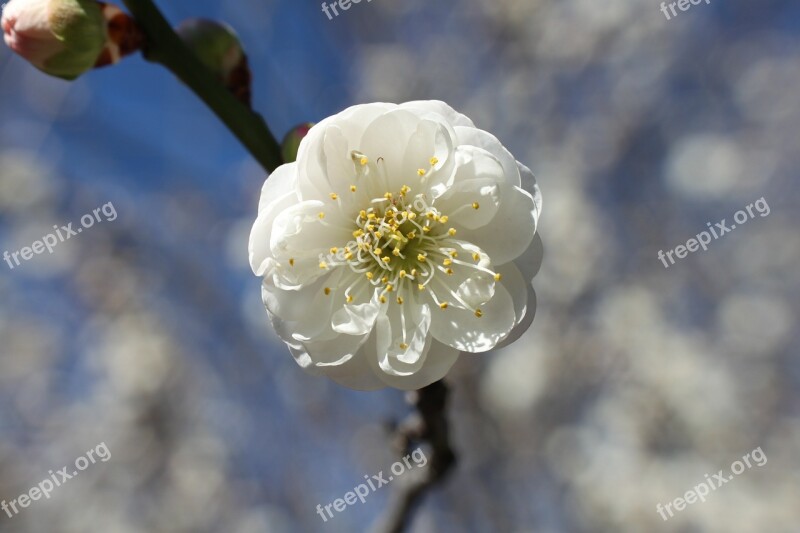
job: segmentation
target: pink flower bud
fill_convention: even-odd
[[[105,44],[106,36],[105,23],[100,4],[93,0],[11,0],[4,9],[1,22],[6,44],[14,51],[39,69],[48,74],[70,80],[75,78],[94,66]]]

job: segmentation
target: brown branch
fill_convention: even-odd
[[[408,393],[407,402],[416,408],[396,429],[395,443],[399,451],[405,456],[410,452],[413,445],[428,442],[430,446],[427,468],[420,470],[417,476],[405,476],[397,480],[399,486],[392,496],[387,510],[372,529],[373,533],[403,533],[410,523],[414,512],[430,488],[441,482],[456,463],[456,456],[451,447],[446,409],[449,390],[444,381],[438,381],[422,389]]]

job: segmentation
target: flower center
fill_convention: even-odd
[[[479,273],[485,274],[488,282],[500,280],[501,275],[487,268],[490,259],[476,248],[455,239],[458,230],[448,224],[449,216],[430,204],[424,193],[416,193],[406,184],[397,191],[387,191],[369,201],[369,206],[362,209],[354,219],[353,240],[343,248],[333,247],[327,260],[320,261],[320,268],[328,269],[334,266],[348,266],[354,273],[365,277],[377,293],[379,301],[386,304],[391,297],[401,306],[410,291],[428,291],[436,305],[445,310],[453,301],[472,311],[478,317],[484,316],[482,310],[465,302],[458,292],[458,284]],[[352,155],[358,176],[366,173],[367,157],[354,151]],[[422,186],[439,160],[432,157],[430,170],[419,169],[418,173]],[[354,301],[353,290],[359,284],[357,279],[345,290],[346,302]],[[470,253],[472,262],[459,258],[459,251]],[[479,204],[475,202],[457,209],[479,209]],[[339,195],[333,192],[329,194],[332,200],[339,201]],[[447,278],[457,274],[458,282],[453,283]],[[383,162],[380,158],[377,162],[379,174]],[[356,193],[356,185],[350,185],[350,192]],[[325,287],[325,294],[330,294],[331,288]]]

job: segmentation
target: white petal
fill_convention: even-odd
[[[494,297],[481,308],[483,315],[480,319],[469,311],[450,307],[445,310],[436,309],[432,317],[431,332],[435,339],[454,348],[464,351],[476,353],[491,350],[510,333],[516,322],[516,315],[514,309],[514,303],[508,291],[500,284],[496,284]]]
[[[296,203],[297,199],[295,192],[291,191],[271,201],[260,210],[250,234],[248,248],[250,265],[256,276],[262,276],[269,275],[269,270],[274,267],[275,263],[271,250],[270,244],[274,222],[277,216],[284,210]]]
[[[285,196],[288,193],[296,191],[297,167],[297,163],[290,163],[281,165],[271,173],[265,181],[261,191],[258,209],[259,213],[270,204]]]
[[[516,320],[514,328],[508,336],[502,342],[497,345],[497,349],[505,346],[517,340],[530,326],[534,318],[536,307],[536,297],[531,283],[525,280],[514,262],[502,266],[497,269],[502,276],[501,282],[504,287],[513,298]]]
[[[469,146],[460,146],[456,152],[456,159],[458,163],[453,183],[443,195],[434,202],[434,206],[448,216],[453,223],[467,229],[474,229],[488,224],[497,213],[500,203],[500,187],[505,180],[502,167],[497,159],[485,150]],[[472,206],[477,203],[477,210]]]
[[[541,215],[542,207],[542,195],[533,173],[529,168],[521,163],[517,162],[517,165],[519,169],[521,178],[521,187],[533,197],[536,210],[536,224],[538,224],[538,219]]]
[[[429,337],[422,365],[415,373],[405,376],[397,376],[381,372],[378,377],[387,385],[397,389],[409,391],[420,389],[445,377],[457,360],[460,352]]]
[[[513,261],[521,273],[525,281],[529,286],[540,269],[543,259],[544,252],[541,238],[537,232],[527,250]]]
[[[389,191],[398,191],[403,185],[419,183],[421,187],[412,187],[412,193],[427,193],[431,200],[443,194],[452,185],[456,168],[454,141],[455,133],[445,124],[428,120],[423,120],[418,123],[417,129],[408,139],[402,165],[398,171],[389,176],[388,183]],[[418,173],[420,169],[428,172],[421,178]],[[432,157],[437,160],[436,164],[431,166]]]
[[[497,213],[487,225],[463,232],[464,239],[474,243],[486,252],[491,257],[493,265],[501,265],[513,260],[525,252],[532,242],[535,232],[537,213],[533,198],[529,193],[518,187],[504,184],[500,188],[500,205]]]
[[[295,338],[303,339],[317,336],[328,331],[330,327],[335,305],[340,303],[333,293],[326,294],[324,288],[338,285],[342,275],[341,269],[337,269],[332,272],[326,274],[321,278],[297,290],[284,290],[273,285],[270,280],[265,279],[262,285],[262,299],[268,311],[285,322],[292,323],[294,328],[292,332]]]
[[[431,312],[427,304],[419,303],[417,298],[410,296],[403,305],[392,302],[384,306],[384,312],[378,316],[376,324],[378,363],[381,370],[387,374],[400,376],[412,374],[420,369],[424,360],[424,352],[431,320]]]
[[[377,174],[381,181],[375,185],[384,188],[384,192],[398,190],[406,182],[420,179],[416,174],[406,175],[402,172],[404,160],[409,139],[417,130],[420,120],[414,113],[404,110],[397,109],[388,112],[375,119],[365,130],[358,148],[367,156],[371,163],[382,166],[381,172]]]
[[[476,128],[460,127],[455,128],[458,139],[459,145],[469,145],[478,147],[487,151],[497,158],[502,166],[508,183],[517,186],[521,185],[520,172],[517,162],[512,155],[495,136],[485,131]]]

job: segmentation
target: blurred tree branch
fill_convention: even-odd
[[[408,393],[408,402],[417,409],[395,429],[396,446],[404,456],[410,453],[412,444],[428,441],[431,447],[428,468],[422,471],[420,476],[399,478],[398,481],[405,481],[393,495],[388,509],[373,528],[373,533],[401,533],[409,526],[414,512],[428,490],[443,480],[456,463],[456,456],[451,446],[447,416],[447,402],[449,390],[444,381],[440,380],[422,389]]]
[[[122,0],[129,10],[147,39],[142,53],[147,60],[161,64],[173,73],[203,100],[250,152],[266,171],[271,172],[282,163],[280,145],[269,129],[263,117],[240,102],[224,86],[194,55],[184,44],[151,0]]]

